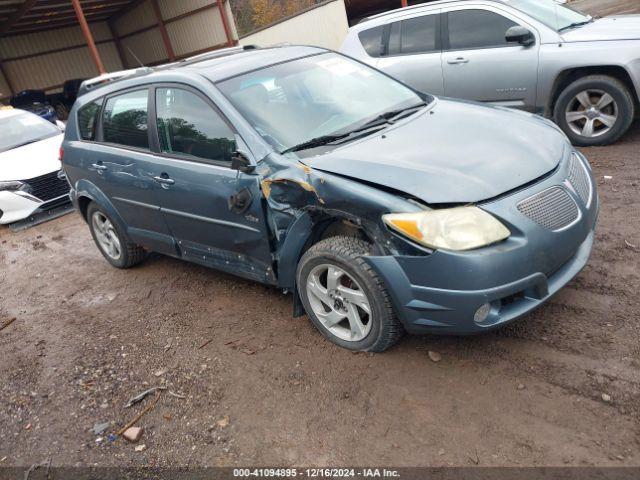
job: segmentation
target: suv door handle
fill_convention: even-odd
[[[100,173],[107,170],[109,168],[101,163],[93,163],[91,166],[99,173]]]
[[[457,58],[448,60],[448,63],[453,65],[458,64],[464,64],[469,63],[469,60],[463,57],[459,57]]]
[[[160,184],[164,188],[165,188],[170,185],[174,185],[175,181],[167,176],[161,176],[163,175],[159,176],[155,176],[154,175],[153,180]]]

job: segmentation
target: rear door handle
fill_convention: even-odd
[[[108,167],[104,165],[101,163],[93,163],[91,166],[99,173],[108,170]]]
[[[175,181],[167,176],[155,176],[154,175],[153,180],[160,184],[164,187],[175,184]]]
[[[459,57],[457,58],[448,60],[448,63],[453,65],[458,64],[464,64],[469,63],[469,60],[463,57]]]

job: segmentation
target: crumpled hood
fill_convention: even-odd
[[[0,181],[24,180],[29,179],[62,169],[58,158],[59,154],[59,149],[64,135],[60,134],[40,141],[6,151],[0,153]]]
[[[640,15],[621,15],[602,18],[581,27],[562,33],[562,38],[567,42],[592,41],[621,40],[629,40],[640,39]]]
[[[379,133],[341,147],[328,153],[301,159],[303,163],[313,168],[393,188],[419,198],[428,203],[470,203],[490,199],[534,180],[553,170],[561,160],[568,142],[553,124],[535,115],[463,101],[439,99],[431,111],[425,111]]]

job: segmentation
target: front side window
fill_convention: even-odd
[[[375,70],[338,54],[325,53],[283,63],[235,77],[217,84],[224,95],[267,141],[281,152],[307,141],[323,136],[345,132],[385,113],[422,104],[425,100],[411,89]]]
[[[149,149],[148,130],[147,125],[148,89],[130,92],[109,98],[106,102],[103,119],[103,139],[105,142],[143,149]]]
[[[157,125],[160,147],[162,152],[218,162],[230,162],[233,153],[236,149],[235,134],[216,110],[196,94],[182,89],[172,88],[157,88],[156,93]]]
[[[88,104],[79,109],[77,117],[80,136],[83,140],[95,140],[97,121],[102,104],[102,99],[99,99]]]
[[[439,15],[426,15],[405,20],[392,24],[390,33],[389,50],[389,55],[402,54],[413,54],[434,52],[438,49],[437,42]]]
[[[0,152],[2,152],[30,144],[56,135],[60,135],[61,131],[53,124],[29,112],[11,111],[10,115],[0,117]],[[25,158],[25,162],[31,159]]]
[[[475,49],[480,48],[491,48],[507,46],[506,35],[507,30],[517,24],[511,20],[499,14],[484,10],[473,9],[454,11],[448,13],[449,46],[451,50]]]

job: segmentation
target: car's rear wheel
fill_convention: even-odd
[[[627,87],[620,81],[615,78],[603,75],[592,75],[576,80],[563,90],[559,96],[554,109],[554,117],[555,121],[567,135],[574,145],[585,146],[607,145],[616,141],[628,130],[634,117],[634,101]]]
[[[371,250],[371,245],[362,240],[349,237],[338,236],[323,240],[312,247],[303,255],[298,266],[297,275],[298,292],[311,321],[324,336],[337,345],[351,350],[381,352],[392,346],[402,335],[404,331],[393,309],[390,297],[381,279],[363,259]]]
[[[130,241],[130,240],[115,221],[103,210],[96,203],[92,202],[87,209],[87,219],[92,236],[100,251],[108,262],[115,267],[120,268],[128,268],[138,264],[146,258],[147,253],[142,247]]]

